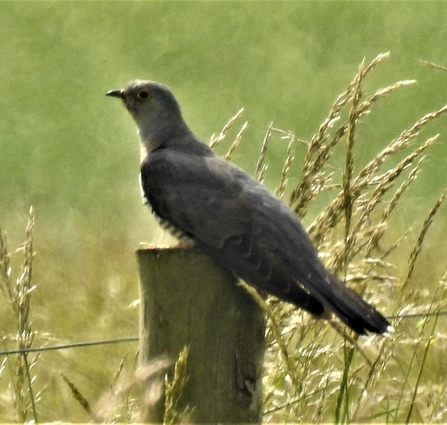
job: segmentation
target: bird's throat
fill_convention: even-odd
[[[149,154],[158,147],[160,146],[160,143],[155,142],[151,140],[146,140],[140,139],[140,165]]]
[[[148,150],[146,146],[143,142],[140,142],[140,164],[142,164],[144,160],[148,155],[149,154]]]

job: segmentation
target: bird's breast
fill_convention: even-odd
[[[185,234],[182,230],[176,227],[171,223],[165,219],[161,218],[152,207],[152,212],[154,216],[159,224],[164,230],[169,232],[172,236],[179,240],[179,242],[185,243],[192,242],[192,239]]]

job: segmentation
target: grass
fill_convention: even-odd
[[[17,418],[19,422],[27,422],[30,417],[37,423],[36,403],[41,395],[33,389],[33,382],[35,378],[32,374],[32,370],[38,359],[39,355],[31,356],[25,351],[32,347],[34,335],[30,318],[31,306],[31,295],[35,287],[32,283],[32,267],[34,254],[32,233],[34,225],[34,218],[31,208],[26,233],[26,238],[21,248],[24,259],[17,279],[12,279],[11,274],[10,257],[6,237],[0,230],[0,289],[10,305],[12,314],[16,320],[17,334],[11,338],[15,340],[18,350],[23,351],[16,356],[6,356],[2,362],[0,370],[0,378],[6,369],[10,375],[10,379]],[[4,338],[2,344],[6,347]]]
[[[432,205],[426,205],[426,219],[402,230],[398,218],[399,212],[408,206],[408,193],[422,172],[428,168],[425,155],[439,137],[436,133],[421,140],[421,132],[447,112],[447,106],[426,114],[400,133],[364,165],[357,160],[356,149],[361,149],[359,132],[378,102],[412,84],[412,80],[400,81],[368,93],[367,84],[370,74],[389,57],[382,53],[368,64],[362,63],[353,79],[335,101],[316,133],[307,141],[290,132],[268,126],[254,173],[260,182],[266,180],[268,156],[272,140],[279,138],[287,143],[287,150],[276,190],[277,195],[285,199],[302,219],[314,215],[308,230],[326,266],[392,319],[395,330],[387,336],[371,336],[359,338],[335,320],[319,320],[274,299],[258,300],[265,310],[268,320],[264,383],[265,405],[264,422],[328,422],[339,423],[372,421],[389,423],[446,421],[447,413],[444,355],[447,332],[445,328],[447,261],[436,269],[444,270],[436,278],[431,260],[429,238],[435,227],[441,228],[438,215],[442,213],[445,190]],[[31,297],[33,292],[32,273],[33,255],[32,232],[34,220],[31,214],[23,247],[24,261],[15,280],[11,276],[10,256],[5,235],[1,236],[0,267],[2,292],[17,322],[17,334],[10,338],[21,352],[3,357],[0,377],[10,383],[11,395],[9,402],[15,409],[17,422],[40,419],[36,407],[44,395],[33,389],[40,376],[32,372],[43,356],[24,352],[33,346]],[[138,421],[138,397],[135,391],[142,379],[126,370],[132,370],[135,363],[123,360],[100,401],[87,399],[68,376],[61,377],[69,386],[75,398],[89,413],[91,420],[112,421]],[[171,406],[165,423],[177,423],[175,405],[182,387],[187,384],[184,368],[187,356],[186,350],[179,357],[177,379],[168,384],[166,397]],[[247,123],[236,129],[241,109],[210,142],[214,149],[235,131],[235,136],[225,156],[229,160],[242,140]],[[145,378],[159,372],[165,365],[161,363],[145,373]],[[305,150],[301,164],[294,156],[297,149]],[[300,170],[295,184],[293,172]]]

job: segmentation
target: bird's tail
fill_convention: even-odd
[[[363,298],[334,276],[328,274],[329,282],[328,286],[325,285],[329,293],[321,300],[325,306],[335,314],[344,323],[353,330],[359,334],[366,334],[367,331],[382,334],[392,329],[390,322],[372,306],[362,299]]]

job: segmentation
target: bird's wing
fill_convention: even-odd
[[[322,314],[325,306],[358,333],[363,333],[367,330],[384,333],[390,323],[356,293],[326,271],[302,225],[291,210],[265,188],[233,164],[215,156],[190,155],[166,149],[164,153],[155,151],[147,162],[143,162],[142,173],[143,188],[155,213],[194,240],[199,247],[223,266],[253,285],[315,314]]]
[[[278,246],[277,240],[269,241],[262,237],[262,227],[255,225],[259,222],[252,215],[263,209],[261,205],[259,209],[252,204],[263,200],[249,194],[245,187],[257,186],[263,188],[236,166],[216,156],[209,157],[186,155],[167,152],[154,152],[152,157],[142,164],[141,177],[144,192],[156,215],[169,223],[196,242],[199,248],[210,255],[217,262],[251,284],[257,287],[318,315],[323,313],[323,306],[298,285],[294,277],[287,273],[272,254],[270,247]]]
[[[267,204],[260,208],[258,202],[249,202],[254,208],[252,215],[254,233],[258,229],[260,244],[270,243],[270,251],[273,258],[277,259],[281,267],[296,278],[298,282],[308,290],[312,296],[335,313],[341,320],[358,333],[363,334],[366,330],[381,333],[385,332],[390,324],[377,310],[366,302],[355,292],[334,276],[327,272],[323,265],[319,260],[316,252],[306,232],[291,210],[283,204],[276,201],[272,194],[269,198],[266,193],[255,193],[265,191],[264,187],[254,187],[255,194],[251,195],[253,200],[262,198]]]

